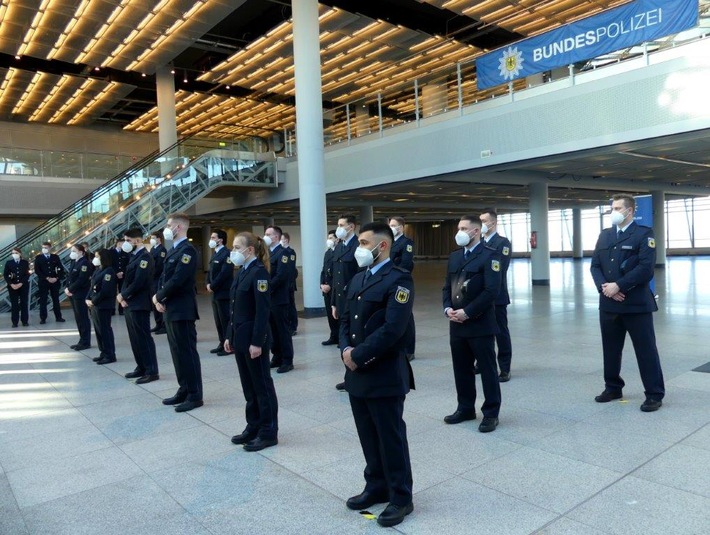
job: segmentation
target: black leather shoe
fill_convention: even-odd
[[[599,395],[595,397],[595,401],[599,403],[605,403],[622,398],[622,392],[614,392],[606,390]]]
[[[134,370],[134,371],[126,373],[124,376],[125,378],[130,379],[143,377],[145,374],[144,372],[136,370]]]
[[[415,355],[411,353],[407,353],[406,356],[407,360],[411,362],[411,361],[415,360]]]
[[[92,346],[88,345],[77,345],[73,347],[74,350],[79,351],[88,349]]]
[[[74,349],[79,346],[79,344],[76,344],[69,346],[71,349]],[[15,327],[17,327],[17,325],[12,325]]]
[[[499,421],[498,418],[488,417],[484,417],[478,429],[482,433],[486,433],[494,431],[498,425]]]
[[[221,350],[215,354],[218,356],[226,356],[232,354],[228,352],[223,350]]]
[[[220,352],[223,351],[223,347],[221,346],[219,346],[211,350],[210,351],[211,354],[215,354]]]
[[[114,358],[105,357],[95,362],[97,365],[101,365],[113,363],[117,362],[117,360],[118,359]]]
[[[187,400],[175,406],[175,412],[186,412],[200,407],[204,405],[203,400],[195,401]]]
[[[177,405],[183,403],[186,399],[187,395],[175,394],[177,395],[171,396],[173,397],[163,399],[162,402],[165,405]]]
[[[323,341],[320,343],[324,346],[335,345],[338,343],[338,340],[330,339],[328,339]]]
[[[29,323],[28,322],[24,322],[21,324],[25,327],[29,326]]]
[[[104,357],[105,356],[101,355],[100,356],[92,358],[93,363],[94,362],[98,362],[98,361],[103,359]]]
[[[506,382],[510,381],[511,376],[510,372],[505,372],[501,371],[499,375],[499,382]]]
[[[344,381],[339,383],[335,385],[336,390],[343,392],[345,392],[345,385]]]
[[[282,373],[286,373],[294,369],[294,368],[293,364],[283,364],[277,368],[277,373],[282,374]]]
[[[386,493],[374,493],[365,491],[360,494],[349,498],[346,502],[346,506],[350,509],[355,510],[362,510],[367,509],[379,503],[386,503],[390,500]]]
[[[18,326],[18,324],[12,324],[12,328],[17,328]]]
[[[46,319],[41,319],[40,322],[40,324],[44,325],[45,323],[46,325]]]
[[[63,322],[67,321],[65,319],[60,317],[61,318],[58,318],[54,321],[59,322]]]
[[[166,334],[167,332],[165,328],[162,328],[155,331],[154,334],[159,335]]]
[[[269,447],[274,446],[278,444],[277,438],[270,439],[266,439],[261,437],[256,437],[256,438],[246,443],[243,447],[245,451],[253,452],[262,450]]]
[[[647,398],[643,403],[640,408],[641,411],[646,412],[653,412],[658,410],[662,405],[662,400],[656,400],[651,398]]]
[[[138,378],[135,382],[135,384],[144,384],[159,380],[159,375],[145,375],[143,376]]]
[[[281,366],[282,364],[282,362],[277,360],[274,358],[272,358],[270,362],[270,368],[277,368]]]
[[[476,414],[474,410],[467,411],[461,410],[457,410],[452,414],[444,417],[445,423],[450,424],[457,424],[462,422],[476,419]]]
[[[246,430],[241,433],[232,437],[231,442],[236,445],[242,445],[248,443],[256,438],[256,432],[248,431],[250,430]]]
[[[384,527],[391,527],[400,524],[404,519],[408,515],[413,511],[413,504],[411,503],[405,506],[398,506],[390,503],[378,517],[377,520],[378,524]]]

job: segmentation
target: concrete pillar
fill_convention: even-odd
[[[581,260],[583,257],[582,228],[581,208],[572,208],[573,222],[573,234],[572,238],[573,244],[573,259],[577,260]]]
[[[159,141],[159,148],[162,152],[177,142],[176,114],[175,91],[174,76],[169,67],[161,67],[156,70],[156,88],[158,113]],[[161,171],[165,174],[171,171],[175,166],[175,162],[166,161],[161,167]],[[170,153],[169,158],[175,157],[177,154]]]
[[[653,225],[656,245],[656,263],[655,267],[660,268],[665,268],[666,260],[666,237],[665,214],[665,195],[663,191],[651,191],[652,199]]]
[[[367,223],[373,222],[374,215],[373,214],[373,209],[372,205],[368,205],[360,207],[360,215],[358,223],[361,226]]]
[[[546,183],[531,183],[530,188],[531,232],[536,233],[537,248],[531,248],[531,262],[532,284],[536,285],[549,286],[550,282],[550,267],[549,265],[550,255],[548,225],[548,187]]]
[[[318,0],[292,0],[294,62],[296,98],[296,124],[298,144],[298,164],[300,208],[300,220],[302,235],[302,273],[300,277],[303,287],[304,313],[318,315],[325,313],[319,282],[323,252],[322,241],[326,233],[326,205],[324,167],[323,124],[319,34]]]
[[[203,271],[208,271],[210,266],[210,261],[212,254],[212,249],[210,249],[208,245],[212,231],[211,225],[205,225],[201,227],[202,245],[202,267]]]

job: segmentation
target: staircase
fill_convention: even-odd
[[[213,190],[225,185],[262,188],[278,186],[275,155],[271,153],[259,153],[236,150],[239,146],[231,146],[225,142],[187,138],[161,152],[153,153],[9,246],[0,251],[0,259],[3,263],[8,259],[13,248],[19,247],[31,264],[40,251],[42,242],[50,241],[65,266],[69,265],[69,255],[72,244],[88,242],[91,251],[113,246],[117,236],[121,236],[128,228],[140,227],[146,236],[164,227],[169,213],[184,211]],[[10,304],[6,284],[0,272],[0,312],[10,311]],[[30,309],[35,307],[37,296],[36,278],[32,275],[30,279]]]

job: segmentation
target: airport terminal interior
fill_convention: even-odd
[[[710,6],[708,0],[325,0],[0,0],[0,247],[3,264],[18,250],[31,262],[48,240],[67,267],[72,245],[87,241],[93,251],[110,247],[130,228],[139,227],[146,239],[165,228],[168,214],[183,211],[190,216],[189,243],[197,250],[197,344],[204,386],[204,405],[180,414],[160,402],[179,386],[166,334],[154,334],[160,378],[142,385],[124,377],[135,365],[124,316],[113,316],[117,361],[98,366],[95,332],[87,349],[73,350],[78,330],[68,299],[60,307],[66,322],[40,322],[36,276],[29,277],[29,324],[12,326],[9,281],[0,277],[0,534],[367,534],[387,530],[407,534],[710,534],[710,289]],[[319,283],[327,236],[342,214],[354,214],[358,226],[401,216],[414,253],[415,388],[405,397],[404,412],[413,476],[413,512],[391,529],[377,525],[386,503],[351,511],[345,500],[363,491],[365,463],[347,393],[335,389],[346,373],[338,346],[321,344],[330,334]],[[205,277],[211,263],[210,236],[220,228],[228,234],[227,249],[240,231],[262,236],[270,224],[289,232],[299,274],[295,299],[299,318],[294,340],[294,370],[272,375],[278,402],[278,445],[250,453],[229,440],[245,428],[245,403],[235,356],[210,353],[219,342]],[[458,409],[448,326],[441,294],[460,217],[497,211],[499,234],[511,240],[507,311],[513,350],[509,382],[502,382],[499,424],[492,433],[479,433],[483,395],[477,374],[477,419],[449,426],[443,418]],[[660,410],[643,413],[644,389],[631,339],[627,336],[622,360],[623,397],[606,404],[594,400],[605,387],[598,291],[590,271],[598,236],[610,223],[611,196],[622,193],[636,198],[638,223],[654,228],[654,331],[667,391]],[[586,49],[617,38],[623,44],[590,56]],[[558,53],[574,60],[556,64],[533,61]],[[569,30],[573,38],[544,41]]]

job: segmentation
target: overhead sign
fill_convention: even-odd
[[[672,34],[694,27],[698,24],[698,0],[638,0],[575,22],[484,55],[476,60],[478,89],[485,89],[534,74],[565,66]]]

